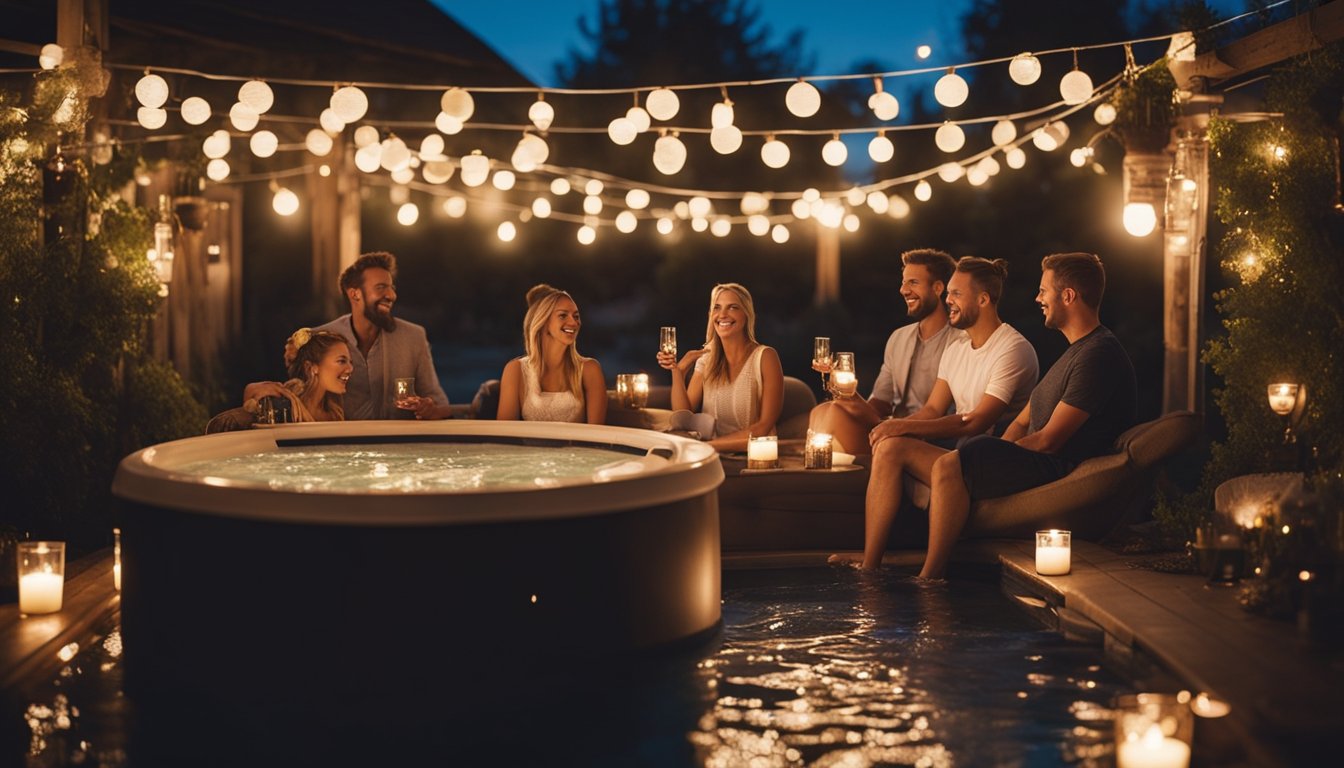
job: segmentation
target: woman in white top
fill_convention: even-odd
[[[546,284],[538,284],[527,293],[528,309],[523,322],[526,354],[509,362],[502,373],[497,420],[554,421],[599,424],[605,423],[607,400],[605,381],[600,365],[596,360],[579,356],[575,344],[581,324],[579,309],[569,294]]]
[[[782,408],[783,380],[781,363],[775,349],[758,343],[754,336],[755,312],[751,294],[740,283],[717,284],[712,290],[704,348],[688,351],[679,363],[672,354],[659,352],[658,364],[672,373],[671,400],[673,409],[705,412],[715,417],[715,429],[710,444],[720,451],[745,451],[749,435],[773,435]],[[694,369],[688,385],[685,374],[693,364]]]

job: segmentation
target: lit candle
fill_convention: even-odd
[[[830,469],[832,465],[832,458],[833,436],[826,433],[815,433],[809,430],[804,455],[804,469]]]
[[[646,373],[635,374],[633,383],[632,394],[632,401],[633,407],[639,408],[643,408],[647,405],[650,388],[649,377]]]
[[[17,551],[19,586],[19,610],[21,614],[45,614],[59,611],[62,605],[64,573],[64,542],[20,542]]]
[[[1188,768],[1191,754],[1190,746],[1183,741],[1164,735],[1160,726],[1154,722],[1140,738],[1134,733],[1117,747],[1117,768]]]
[[[1070,531],[1052,530],[1037,531],[1036,538],[1036,544],[1035,565],[1037,573],[1041,575],[1067,575],[1070,571],[1071,541]]]
[[[857,389],[857,381],[855,373],[848,371],[834,371],[831,375],[832,386],[838,395],[847,396],[853,395]]]
[[[774,468],[778,466],[778,444],[776,436],[749,437],[748,445],[748,469],[763,469]]]
[[[121,553],[120,532],[119,528],[113,528],[114,538],[114,564],[113,568],[114,584],[116,591],[121,591]]]

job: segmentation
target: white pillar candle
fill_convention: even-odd
[[[778,464],[778,444],[776,436],[765,436],[763,437],[750,437],[748,443],[748,468],[753,469],[775,468]]]
[[[23,614],[41,614],[58,612],[62,607],[63,587],[63,573],[37,572],[21,575],[19,582],[19,611]]]
[[[1152,724],[1141,738],[1128,739],[1117,746],[1117,768],[1188,768],[1191,754],[1190,746],[1181,740],[1165,736],[1158,724]]]
[[[1071,566],[1071,536],[1070,531],[1048,530],[1036,532],[1036,543],[1035,566],[1038,574],[1054,576],[1069,574]]]

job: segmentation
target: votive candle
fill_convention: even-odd
[[[32,615],[58,612],[62,606],[63,592],[65,543],[61,542],[34,541],[18,543],[17,557],[19,586],[19,610],[21,614]]]
[[[1115,713],[1116,739],[1116,768],[1189,768],[1194,724],[1187,693],[1176,694],[1142,693],[1119,697]]]
[[[1036,532],[1035,568],[1038,574],[1052,576],[1069,574],[1071,567],[1071,532],[1062,530],[1052,529]]]
[[[778,444],[777,437],[773,435],[749,437],[748,446],[748,461],[747,465],[749,469],[769,469],[778,467]]]
[[[831,469],[833,456],[833,436],[826,433],[813,432],[809,429],[804,454],[804,469]]]

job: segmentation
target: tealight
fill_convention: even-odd
[[[1166,694],[1142,693],[1119,698],[1116,706],[1115,728],[1117,768],[1189,768],[1194,721],[1189,706],[1178,696]]]
[[[778,443],[777,436],[769,435],[767,436],[750,436],[748,443],[748,454],[747,469],[771,469],[779,467],[778,454]]]
[[[826,433],[820,433],[809,430],[804,452],[804,469],[831,469],[833,460],[833,436]]]
[[[1071,531],[1051,529],[1036,532],[1035,568],[1038,574],[1052,576],[1069,574],[1071,567]]]
[[[19,612],[24,615],[32,615],[54,613],[61,610],[63,595],[65,543],[50,541],[19,542],[17,549],[17,557],[19,588]]]

